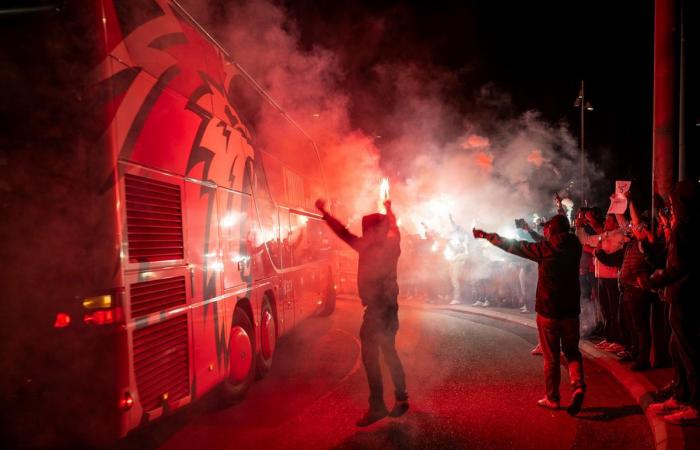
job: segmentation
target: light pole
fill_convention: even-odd
[[[585,204],[583,183],[585,178],[585,145],[584,147],[585,139],[585,111],[593,111],[593,107],[590,102],[585,100],[584,82],[582,79],[579,94],[573,106],[580,109],[580,180],[579,185],[581,202]]]

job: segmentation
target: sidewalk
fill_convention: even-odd
[[[648,410],[649,404],[653,402],[652,393],[670,381],[672,377],[672,369],[654,369],[642,372],[632,372],[627,365],[619,362],[617,358],[606,352],[599,350],[589,341],[582,340],[580,347],[585,356],[612,374],[625,388],[645,413],[655,438],[657,450],[669,450],[700,449],[700,426],[690,426],[682,427],[666,424],[662,417],[651,414]],[[436,304],[428,304],[405,300],[400,300],[401,305],[420,308],[448,310],[474,314],[516,323],[536,329],[534,313],[521,314],[517,309],[494,307],[478,307],[462,305]]]

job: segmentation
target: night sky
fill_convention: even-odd
[[[648,186],[651,167],[653,44],[653,0],[614,2],[601,1],[549,2],[439,1],[435,2],[359,1],[321,2],[302,0],[287,3],[287,8],[297,21],[304,45],[321,45],[337,51],[347,74],[347,91],[363,94],[372,91],[373,75],[368,68],[380,62],[396,60],[431,64],[451,70],[458,78],[457,102],[466,115],[473,106],[473,98],[481,87],[490,83],[510,94],[516,114],[532,109],[538,110],[550,122],[567,121],[573,134],[578,138],[580,113],[573,105],[583,78],[586,84],[586,97],[593,103],[594,111],[586,114],[586,149],[612,178],[631,178]],[[360,127],[372,128],[361,119],[368,116],[359,107],[352,114]],[[365,40],[367,45],[357,47],[356,39]],[[389,136],[391,130],[379,130]]]
[[[285,0],[281,3],[303,50],[330,49],[337,57],[343,73],[340,85],[350,98],[350,116],[354,125],[371,135],[381,135],[385,144],[395,137],[393,124],[380,118],[390,115],[393,105],[389,86],[374,71],[375,67],[392,63],[411,64],[431,72],[447,73],[451,78],[442,95],[466,118],[483,113],[478,96],[485,86],[509,98],[508,111],[503,111],[504,116],[515,117],[529,110],[539,111],[544,119],[553,124],[564,122],[578,141],[580,134],[580,110],[574,107],[581,80],[585,80],[587,98],[595,109],[586,113],[586,152],[604,173],[610,185],[601,191],[609,191],[615,179],[630,179],[635,182],[637,198],[650,199],[652,157],[654,0],[605,1],[601,0],[510,2],[474,0],[451,1],[345,0],[322,2],[311,0]],[[700,131],[700,99],[698,85],[697,31],[688,25],[688,147],[690,177],[700,177],[696,155]],[[699,2],[685,1],[687,24],[697,23]],[[210,0],[210,4],[224,16],[229,4],[226,0]]]

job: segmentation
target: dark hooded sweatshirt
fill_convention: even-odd
[[[370,307],[397,307],[398,286],[397,279],[397,265],[400,254],[400,234],[392,215],[373,214],[363,218],[363,236],[359,237],[353,234],[341,223],[329,214],[325,214],[324,219],[337,236],[347,243],[359,253],[358,268],[358,290],[363,305]],[[371,238],[367,237],[369,228],[386,226],[387,234]]]
[[[665,267],[660,271],[652,276],[652,283],[656,288],[666,287],[666,298],[670,303],[681,305],[685,308],[694,311],[700,311],[700,305],[697,300],[698,291],[700,291],[700,239],[698,235],[700,227],[700,221],[697,210],[699,201],[698,187],[692,182],[680,182],[670,195],[673,201],[677,217],[677,222],[672,230],[667,247],[667,255]]]
[[[551,319],[559,319],[578,318],[580,311],[579,265],[582,252],[582,247],[577,237],[567,232],[551,235],[549,239],[534,243],[503,238],[497,234],[489,234],[485,236],[491,243],[512,254],[531,260],[538,263],[538,280],[536,294],[536,313]]]

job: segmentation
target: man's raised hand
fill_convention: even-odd
[[[325,207],[326,203],[324,199],[320,198],[318,198],[315,203],[316,208],[320,211],[325,214],[326,212]]]

